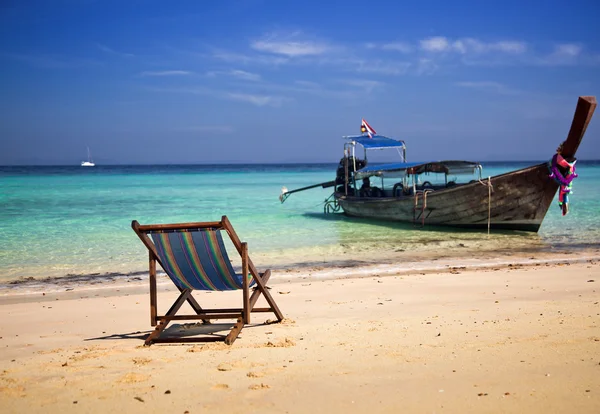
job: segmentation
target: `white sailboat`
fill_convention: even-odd
[[[87,147],[88,159],[87,161],[82,161],[81,164],[82,167],[91,167],[95,166],[95,164],[91,158],[89,147]]]

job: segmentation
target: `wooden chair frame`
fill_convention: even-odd
[[[224,341],[228,345],[232,344],[237,338],[245,325],[250,323],[250,313],[255,312],[273,312],[279,322],[283,319],[283,315],[271,295],[266,286],[271,274],[270,270],[259,273],[248,255],[248,248],[247,243],[241,242],[227,217],[222,215],[222,220],[218,222],[198,222],[186,223],[141,225],[135,220],[131,223],[132,228],[149,251],[150,314],[151,324],[156,329],[145,339],[145,345],[161,342],[198,342],[215,341],[219,338],[187,338],[159,337],[170,322],[174,320],[201,320],[208,324],[211,319],[238,319]],[[178,287],[180,294],[165,315],[158,315],[157,302],[156,262],[166,269],[160,259],[155,246],[147,233],[154,231],[185,230],[194,230],[203,229],[225,230],[241,257],[242,263],[242,275],[250,275],[256,283],[254,290],[250,295],[250,282],[248,277],[243,277],[243,302],[241,308],[203,309],[191,294],[193,289],[186,289]],[[176,315],[180,308],[187,301],[194,311],[195,315]],[[254,306],[262,293],[270,307],[258,308]]]

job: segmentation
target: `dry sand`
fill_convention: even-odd
[[[231,347],[221,343],[142,346],[149,329],[149,295],[139,287],[84,290],[79,288],[66,292],[0,297],[0,406],[3,413],[211,412],[234,413],[431,413],[500,412],[523,413],[600,413],[600,261],[589,260],[564,264],[544,264],[476,269],[451,269],[445,272],[327,280],[307,274],[288,280],[285,274],[275,274],[271,291],[287,319],[281,324],[263,324],[272,315],[258,314]],[[198,292],[195,296],[202,305],[233,306],[242,301],[239,292],[215,293]],[[219,324],[204,326],[173,324],[169,331],[187,335],[206,329],[217,330],[225,327]],[[160,285],[159,308],[163,313],[177,295],[166,285]]]

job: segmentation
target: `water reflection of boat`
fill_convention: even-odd
[[[362,135],[349,137],[344,149],[344,156],[337,168],[336,180],[281,193],[280,199],[283,203],[292,193],[320,186],[324,188],[336,187],[325,208],[335,211],[341,209],[348,216],[430,225],[470,228],[505,229],[537,232],[559,187],[559,183],[549,175],[556,170],[564,176],[569,175],[568,165],[543,163],[492,177],[482,179],[480,163],[467,161],[446,161],[406,162],[406,150],[404,142],[376,134],[372,128],[363,121]],[[596,99],[592,97],[580,97],[577,105],[569,134],[556,152],[574,166],[575,155],[596,106]],[[396,149],[401,155],[401,162],[381,165],[367,165],[367,151],[386,149]],[[355,155],[357,144],[364,148],[364,159],[358,159]]]

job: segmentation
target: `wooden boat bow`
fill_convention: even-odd
[[[570,130],[566,140],[561,144],[560,151],[564,158],[574,157],[596,108],[597,104],[596,98],[593,96],[581,96],[578,100]]]

